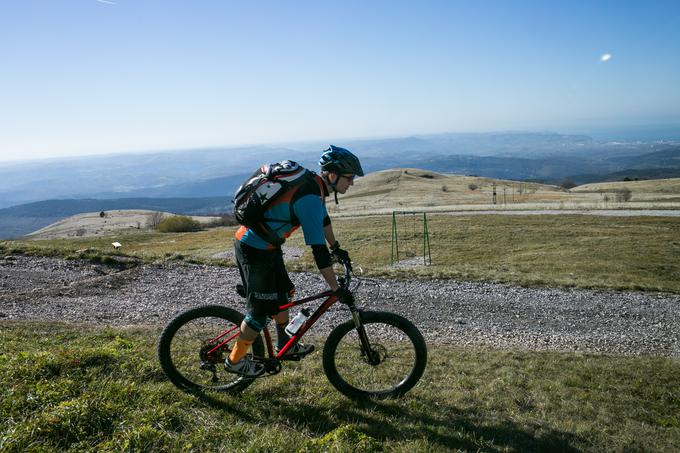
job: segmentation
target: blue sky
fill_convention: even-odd
[[[0,1],[0,160],[20,159],[117,152],[189,148],[292,141],[397,136],[440,132],[514,130],[551,130],[561,132],[590,132],[632,129],[680,129],[680,2],[584,1],[450,1],[388,2],[266,1],[24,0]]]

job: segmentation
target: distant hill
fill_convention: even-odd
[[[0,209],[0,238],[4,239],[15,238],[33,232],[62,219],[79,213],[132,209],[169,212],[188,215],[214,215],[232,211],[230,197],[211,197],[209,198],[135,198],[99,200],[95,199],[73,200],[49,200]]]
[[[235,191],[252,172],[229,176],[175,184],[170,184],[131,190],[125,193],[126,198],[194,198],[219,197],[230,200]],[[94,198],[100,199],[120,198],[120,193],[112,192],[103,192],[95,194]]]
[[[680,178],[667,179],[642,181],[628,181],[602,182],[590,184],[585,184],[571,189],[572,192],[610,191],[615,190],[628,189],[638,194],[667,194],[676,197],[680,196]]]
[[[611,162],[616,163],[627,169],[641,169],[664,168],[680,168],[680,147],[674,147],[637,156],[614,157],[610,159]]]
[[[394,210],[441,210],[478,209],[488,209],[494,202],[494,192],[497,205],[521,204],[525,206],[566,203],[574,209],[588,204],[592,206],[604,200],[603,192],[611,192],[615,194],[625,188],[632,191],[632,201],[647,203],[680,202],[680,179],[661,179],[645,181],[616,182],[582,185],[567,191],[556,185],[479,176],[447,174],[417,168],[394,168],[371,173],[355,180],[355,184],[347,194],[339,196],[340,205],[335,205],[331,196],[326,202],[330,214],[347,215],[387,212]],[[213,215],[232,211],[229,196],[204,198],[138,198],[116,199],[54,200],[26,204],[0,210],[0,238],[12,238],[28,234],[68,217],[84,213],[95,213],[129,209],[167,212],[189,215]]]
[[[243,178],[261,164],[289,158],[315,170],[320,152],[328,143],[311,142],[294,144],[250,146],[215,149],[200,149],[84,157],[13,163],[0,163],[0,208],[48,199],[168,197],[207,197],[229,194]],[[650,162],[633,164],[624,159],[680,146],[677,142],[600,142],[586,136],[561,134],[552,132],[497,132],[489,133],[442,134],[367,140],[342,140],[334,144],[348,147],[360,157],[365,170],[369,172],[395,167],[423,168],[444,173],[474,174],[482,176],[511,179],[540,179],[551,183],[570,175],[602,175],[630,168],[670,167],[654,161],[654,156],[649,156]]]
[[[407,161],[402,164],[408,168],[421,168],[443,173],[454,173],[468,175],[475,175],[496,178],[516,180],[541,180],[549,182],[557,182],[569,175],[584,169],[600,172],[608,172],[617,167],[615,167],[607,162],[594,162],[562,158],[543,158],[531,159],[515,157],[497,157],[491,156],[485,157],[461,155],[433,157],[425,161]]]
[[[502,204],[504,195],[507,202],[536,201],[553,201],[568,197],[568,193],[559,187],[550,185],[472,176],[444,174],[427,170],[409,168],[405,169],[390,169],[372,173],[356,180],[354,186],[347,194],[339,196],[339,206],[328,200],[327,205],[330,213],[347,214],[381,211],[385,212],[393,210],[426,210],[436,207],[459,207],[463,205],[491,205],[493,201],[493,193],[495,187],[497,203]]]
[[[317,143],[208,149],[63,159],[16,163],[0,163],[0,209],[0,233],[0,237],[15,237],[38,229],[61,218],[78,213],[115,209],[148,209],[190,214],[208,214],[230,210],[230,198],[237,186],[260,164],[290,158],[316,171],[319,153],[327,144]],[[604,181],[676,177],[680,171],[680,142],[600,142],[585,136],[553,133],[500,132],[477,134],[445,134],[369,140],[350,140],[337,144],[346,146],[360,156],[365,172],[378,172],[393,168],[417,168],[439,174],[455,174],[503,180],[540,182],[557,186],[569,178],[577,184]],[[420,201],[420,205],[440,202],[427,198]]]
[[[294,157],[302,161],[308,158],[312,162],[319,156],[293,151],[284,147],[255,146],[225,149],[194,150],[84,157],[15,163],[0,163],[0,202],[4,207],[49,199],[122,198],[154,197],[161,196],[168,197],[215,196],[229,193],[229,186],[221,194],[212,189],[209,196],[192,189],[193,184],[217,178],[225,178],[249,174],[262,163]],[[178,187],[187,187],[189,194],[176,189]],[[161,195],[152,195],[152,191],[156,191]]]
[[[569,175],[565,178],[573,181],[577,184],[584,184],[597,182],[621,181],[627,178],[632,180],[637,179],[656,179],[675,178],[680,177],[680,147],[675,147],[636,156],[631,156],[617,157],[609,159],[612,166],[621,168],[608,173],[582,174]]]
[[[655,168],[651,169],[629,169],[606,174],[577,175],[566,177],[565,180],[573,181],[575,184],[580,185],[601,182],[628,181],[629,180],[653,180],[675,178],[680,178],[680,168]]]
[[[156,211],[142,210],[108,210],[104,212],[95,212],[79,214],[62,219],[30,234],[25,238],[36,239],[50,239],[121,235],[133,231],[151,231],[155,223],[174,214]],[[220,220],[220,217],[200,216],[191,217],[203,225],[209,225]]]

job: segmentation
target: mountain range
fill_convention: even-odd
[[[315,170],[319,153],[328,143],[306,142],[294,144],[205,149],[70,158],[0,164],[0,237],[12,237],[30,232],[64,216],[82,212],[96,205],[94,210],[117,209],[155,209],[188,214],[211,214],[230,209],[230,197],[241,182],[261,164],[289,158]],[[550,132],[501,132],[489,133],[444,134],[368,140],[347,140],[333,144],[347,147],[360,156],[365,171],[370,172],[398,167],[420,168],[438,172],[557,184],[569,179],[577,184],[611,180],[680,177],[680,142],[659,141],[651,142],[598,141],[584,135],[569,135]]]

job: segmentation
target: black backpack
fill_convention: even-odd
[[[234,214],[238,223],[251,229],[265,240],[275,246],[279,246],[286,240],[281,238],[267,225],[266,221],[276,221],[285,222],[281,219],[265,218],[264,214],[273,201],[286,192],[298,187],[312,174],[295,162],[287,160],[281,162],[262,166],[237,189],[233,198],[234,206]]]

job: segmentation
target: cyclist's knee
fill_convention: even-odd
[[[255,315],[248,313],[245,317],[244,321],[246,325],[257,333],[261,332],[265,328],[269,322],[271,318],[265,315]]]
[[[273,318],[277,324],[281,324],[287,322],[289,318],[289,311],[290,310],[286,309],[273,316]]]

